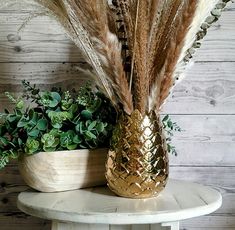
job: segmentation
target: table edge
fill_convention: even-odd
[[[218,196],[218,200],[211,203],[207,205],[203,205],[203,209],[199,206],[195,208],[190,208],[182,210],[172,210],[172,212],[151,212],[151,214],[145,213],[147,214],[139,213],[141,214],[125,213],[102,213],[94,212],[84,213],[62,212],[55,210],[52,211],[46,208],[39,208],[36,210],[32,206],[22,203],[19,198],[20,193],[17,200],[17,207],[22,211],[30,215],[44,219],[61,221],[78,223],[103,224],[143,224],[147,223],[151,224],[156,223],[160,223],[178,221],[210,214],[220,208],[222,204],[222,195],[216,190],[210,187]],[[122,218],[124,214],[127,218]],[[141,216],[141,219],[136,217]]]

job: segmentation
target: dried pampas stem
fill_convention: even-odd
[[[187,34],[184,39],[184,44],[179,58],[175,67],[175,70],[173,74],[171,83],[168,87],[168,94],[164,95],[161,104],[161,105],[167,101],[165,100],[169,94],[170,90],[178,83],[184,78],[186,70],[190,68],[192,65],[190,62],[196,49],[200,48],[200,40],[202,40],[207,33],[207,29],[215,22],[218,20],[221,15],[221,11],[225,8],[226,4],[232,0],[211,0],[206,2],[202,0],[197,0],[197,8],[192,22],[190,26],[189,32]]]
[[[129,89],[131,92],[132,84],[133,77],[134,71],[134,64],[135,56],[136,42],[136,38],[137,26],[139,14],[139,0],[137,0],[136,18],[135,22],[134,37],[133,45],[131,43],[131,46],[133,46],[131,65],[130,81],[129,82]]]
[[[92,73],[86,74],[86,76],[96,76],[96,83],[104,93],[111,101],[117,110],[124,110],[127,114],[131,114],[135,108],[143,115],[146,111],[155,110],[160,110],[175,82],[175,79],[182,75],[194,52],[194,49],[200,46],[199,41],[205,36],[206,32],[210,25],[220,17],[221,11],[230,0],[117,0],[113,0],[113,4],[108,4],[107,0],[12,0],[11,4],[17,3],[21,4],[24,2],[36,5],[38,9],[36,16],[41,15],[49,15],[55,18],[65,29],[68,35],[75,43],[80,48],[86,59],[90,63],[94,70]],[[9,5],[6,1],[0,0],[0,7]]]
[[[129,90],[128,84],[123,66],[121,54],[121,46],[116,35],[112,34],[109,29],[108,6],[106,0],[87,0],[83,1],[79,0],[26,0],[27,2],[36,3],[45,8],[45,13],[51,15],[56,18],[57,21],[61,23],[70,37],[81,50],[85,56],[87,61],[91,64],[95,71],[97,76],[97,83],[116,108],[118,105],[122,104],[125,112],[129,114],[133,111],[132,96]]]
[[[188,0],[190,1],[186,2],[184,7],[182,16],[176,20],[176,24],[178,24],[178,29],[176,30],[175,35],[171,40],[171,44],[169,50],[169,52],[166,59],[166,65],[164,77],[160,85],[159,108],[162,104],[166,98],[169,94],[169,91],[172,86],[173,82],[173,73],[175,69],[176,64],[180,55],[181,50],[184,44],[184,38],[186,35],[192,22],[196,9],[197,0]]]

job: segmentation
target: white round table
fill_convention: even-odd
[[[57,193],[23,192],[18,196],[18,208],[30,215],[46,219],[52,220],[52,230],[143,230],[156,230],[165,229],[178,230],[180,220],[196,217],[212,213],[220,207],[222,203],[222,198],[219,192],[209,187],[194,183],[177,180],[169,180],[165,190],[157,197],[146,199],[131,199],[118,197],[114,194],[106,187],[97,187]]]

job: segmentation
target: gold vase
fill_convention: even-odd
[[[113,132],[111,143],[111,147],[109,151],[106,166],[106,180],[107,178],[109,188],[115,193],[120,196],[132,198],[144,198],[157,196],[161,190],[165,187],[167,181],[169,169],[167,151],[165,138],[162,131],[160,117],[153,111],[143,116],[141,114],[137,109],[130,115],[122,114],[119,119],[117,124]]]

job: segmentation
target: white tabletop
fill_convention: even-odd
[[[130,199],[115,196],[107,187],[100,187],[70,191],[66,192],[54,193],[24,192],[18,196],[18,206],[22,211],[31,215],[47,219],[73,222],[88,223],[111,224],[128,224],[161,223],[186,219],[211,213],[218,209],[222,203],[222,198],[220,193],[209,187],[194,183],[177,180],[169,180],[166,188],[158,197],[146,199]]]

